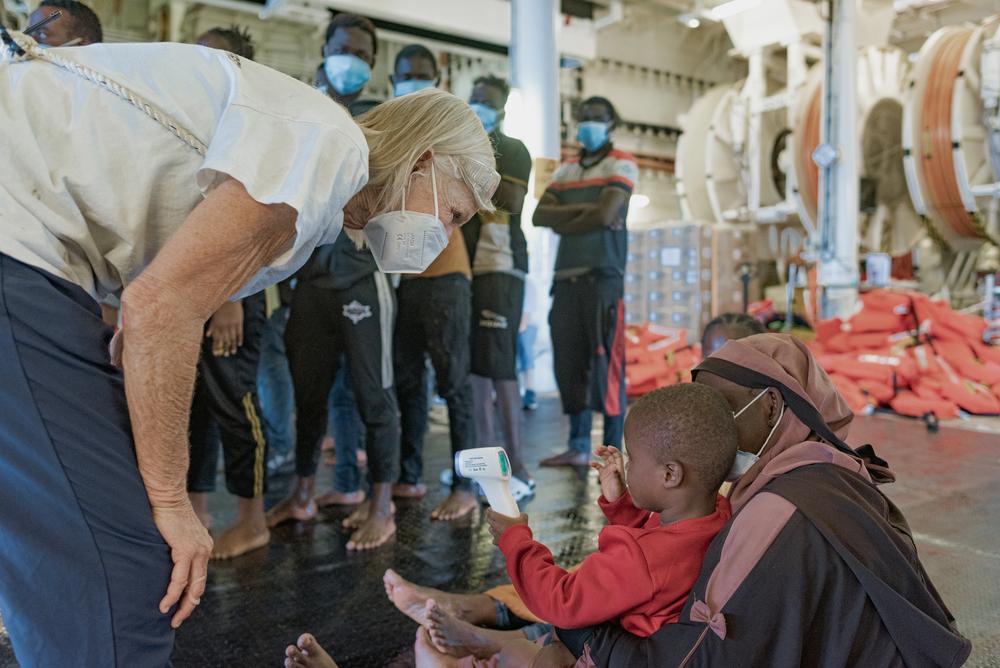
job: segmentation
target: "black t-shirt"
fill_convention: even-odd
[[[373,255],[368,248],[358,249],[350,238],[342,231],[333,244],[318,247],[295,277],[301,282],[306,282],[313,286],[341,290],[349,287],[378,270]],[[377,105],[378,101],[368,100],[357,100],[347,107],[353,116],[358,116]]]
[[[512,274],[522,277],[528,272],[528,256],[527,245],[521,226],[521,215],[498,210],[492,214],[477,213],[462,229],[470,257],[473,275],[499,272]],[[527,188],[533,160],[523,143],[496,130],[489,136],[494,148],[497,170],[503,180],[520,185]]]
[[[345,233],[340,233],[334,244],[319,246],[296,276],[298,281],[318,287],[342,290],[347,288],[377,271],[377,266],[371,251],[367,248],[359,250]]]

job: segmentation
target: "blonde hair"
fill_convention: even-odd
[[[499,182],[492,145],[480,121],[469,105],[454,95],[437,89],[427,89],[385,102],[356,119],[363,132],[369,147],[369,179],[367,185],[372,195],[372,213],[387,211],[397,204],[420,157],[428,150],[434,150],[436,168],[449,167],[454,177],[462,179],[472,192],[480,210],[493,211],[492,194]]]

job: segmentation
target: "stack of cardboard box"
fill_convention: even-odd
[[[690,341],[699,340],[704,326],[718,313],[742,310],[743,286],[740,276],[742,266],[754,264],[754,228],[693,223],[665,223],[631,231],[629,235],[629,258],[625,279],[626,322],[632,324],[647,322],[686,330]]]
[[[729,312],[742,312],[744,308],[744,275],[749,274],[748,293],[748,303],[759,299],[759,285],[753,275],[757,262],[757,239],[756,228],[752,225],[715,225],[713,229],[712,272],[712,311],[713,317]]]

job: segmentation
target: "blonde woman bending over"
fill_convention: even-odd
[[[226,300],[250,295],[293,273],[319,244],[332,243],[344,227],[367,240],[384,271],[422,271],[454,229],[489,204],[497,182],[492,150],[479,120],[462,100],[432,89],[388,102],[356,124],[341,107],[308,86],[254,62],[215,49],[181,44],[121,44],[42,50],[27,36],[3,31],[0,47],[0,230],[0,404],[3,408],[0,465],[0,606],[20,665],[164,666],[169,663],[175,629],[194,612],[204,591],[212,541],[187,500],[188,418],[204,323]],[[121,292],[124,325],[115,340],[100,318],[99,298]]]

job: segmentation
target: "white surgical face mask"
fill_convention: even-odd
[[[364,228],[364,236],[379,269],[385,273],[422,273],[448,245],[448,237],[438,215],[438,195],[433,161],[431,167],[432,188],[434,201],[434,214],[406,211],[405,190],[404,188],[402,210],[385,212],[371,219]]]
[[[734,482],[743,476],[759,459],[761,454],[768,444],[774,433],[782,420],[785,408],[784,402],[782,404],[778,419],[765,440],[756,454],[737,449],[736,457],[732,466],[726,478],[727,482]],[[739,411],[733,414],[734,420],[742,414],[752,405],[768,392],[767,388],[760,393]]]

